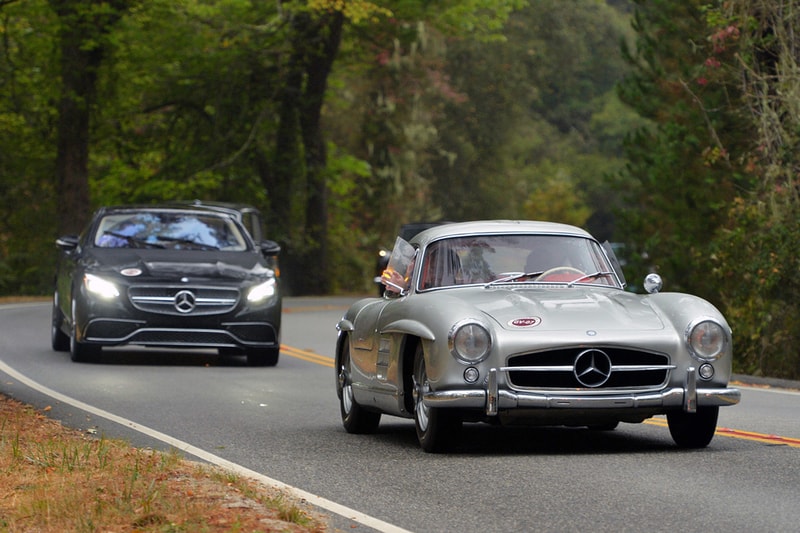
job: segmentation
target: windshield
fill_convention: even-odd
[[[433,242],[427,246],[422,257],[417,288],[422,291],[437,288],[470,284],[492,285],[517,282],[558,283],[573,285],[586,283],[621,288],[617,277],[598,243],[590,239],[576,236],[526,235],[482,235],[446,239]]]
[[[219,215],[162,211],[147,211],[110,214],[102,218],[98,225],[93,241],[95,246],[107,248],[154,248],[239,251],[247,250],[247,241],[232,220],[227,217]]]

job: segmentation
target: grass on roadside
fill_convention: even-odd
[[[87,435],[68,428],[26,405],[0,394],[0,532],[35,532],[39,531],[104,532],[323,532],[328,530],[325,518],[290,496],[252,480],[212,466],[183,459],[178,452],[167,453],[135,448],[122,441]]]

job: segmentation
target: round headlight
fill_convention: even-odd
[[[457,358],[468,363],[476,363],[482,361],[488,356],[491,346],[491,337],[487,330],[481,325],[474,322],[469,321],[456,324],[452,329],[449,338],[450,349],[452,354]]]
[[[689,350],[692,356],[701,361],[713,361],[720,357],[723,353],[727,337],[724,329],[720,324],[710,319],[699,319],[690,324],[687,328],[686,335],[686,339]]]

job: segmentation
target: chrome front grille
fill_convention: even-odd
[[[236,307],[240,297],[239,290],[235,288],[179,285],[157,286],[136,285],[129,288],[128,296],[133,306],[141,311],[177,316],[188,316],[209,315],[227,313]]]
[[[663,354],[645,352],[616,347],[575,347],[549,351],[525,354],[509,357],[508,366],[501,369],[507,373],[510,384],[515,388],[545,390],[577,390],[640,389],[644,390],[660,388],[667,383],[670,371],[676,367],[670,364],[669,357]]]

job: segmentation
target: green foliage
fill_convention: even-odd
[[[615,185],[625,200],[624,209],[619,212],[619,238],[635,249],[645,250],[655,262],[643,267],[658,268],[672,289],[698,293],[716,301],[715,295],[703,278],[695,274],[707,268],[702,251],[727,216],[727,205],[747,183],[730,154],[740,152],[749,139],[745,135],[747,122],[727,101],[736,96],[735,88],[723,82],[710,84],[703,68],[712,50],[696,37],[709,33],[698,2],[691,0],[648,2],[637,9],[636,27],[640,33],[637,49],[631,60],[636,68],[620,86],[621,98],[653,123],[628,137],[625,146],[628,163]],[[647,272],[637,271],[632,276],[637,279]]]
[[[0,10],[0,125],[0,294],[41,294],[48,291],[54,263],[54,248],[52,240],[56,232],[53,184],[50,180],[55,154],[54,135],[56,88],[51,81],[57,77],[57,65],[51,56],[55,20],[45,1],[10,3]]]
[[[337,291],[368,287],[375,250],[389,242],[401,223],[414,220],[525,216],[528,198],[561,190],[574,197],[562,204],[563,218],[576,205],[582,221],[588,206],[608,205],[599,175],[616,167],[623,109],[609,97],[613,82],[622,72],[616,41],[626,31],[623,17],[603,3],[590,0],[566,3],[553,0],[531,4],[518,0],[351,2],[326,1],[270,3],[230,0],[207,2],[154,1],[73,4],[76,23],[90,23],[121,12],[102,10],[122,4],[128,9],[112,30],[85,44],[103,50],[92,117],[89,180],[92,205],[194,198],[247,201],[265,210],[271,236],[282,242],[287,253],[317,261],[313,251],[325,238],[331,264],[348,272],[334,281]],[[5,5],[5,52],[0,63],[10,98],[0,98],[0,156],[3,214],[35,201],[42,215],[22,229],[11,215],[0,219],[0,268],[5,267],[8,292],[21,285],[14,275],[37,275],[41,280],[27,285],[48,292],[50,262],[28,265],[39,249],[51,251],[56,230],[53,174],[58,67],[56,36],[70,20],[65,10],[59,20],[45,1]],[[281,96],[295,57],[311,57],[312,40],[297,39],[296,23],[309,14],[309,31],[333,12],[343,12],[349,25],[323,110],[327,138],[336,140],[323,173],[326,192],[308,178],[310,154],[301,137],[279,145],[280,123],[292,125]],[[328,236],[309,231],[308,200],[320,194],[328,196]],[[287,157],[292,169],[278,168]]]
[[[796,56],[796,14],[786,11],[781,1],[708,3],[684,0],[638,2],[635,23],[639,36],[636,52],[628,54],[636,69],[620,88],[620,96],[653,124],[628,137],[625,153],[629,161],[616,186],[626,197],[626,209],[620,216],[626,230],[623,238],[638,254],[630,264],[642,275],[647,268],[662,271],[669,288],[699,293],[721,307],[735,331],[735,369],[741,372],[797,378],[800,373],[800,361],[795,348],[800,332],[799,286],[796,280],[798,239],[798,167],[796,157],[798,143],[797,96],[800,92]]]
[[[797,302],[800,294],[800,280],[796,274],[800,269],[800,257],[797,252],[800,247],[800,212],[795,204],[776,211],[756,199],[751,197],[738,199],[731,206],[730,218],[737,224],[722,229],[712,248],[713,277],[728,317],[736,332],[737,371],[755,375],[780,376],[795,379],[800,378],[800,356],[796,348],[800,338],[800,307]]]

